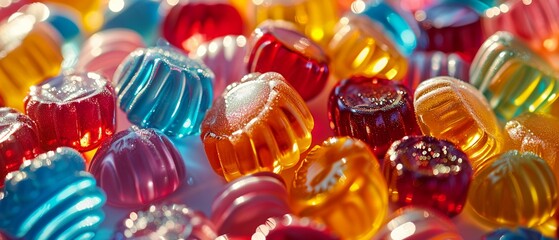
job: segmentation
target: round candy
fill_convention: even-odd
[[[474,170],[481,164],[493,156],[501,152],[503,144],[501,128],[495,116],[486,100],[477,89],[465,82],[449,77],[436,77],[421,83],[417,88],[414,95],[414,103],[416,118],[423,134],[450,141],[455,144],[466,153]]]
[[[437,76],[448,76],[467,82],[469,81],[469,74],[470,64],[459,55],[455,53],[446,53],[438,51],[426,52],[416,51],[411,55],[407,74],[401,82],[404,85],[413,92],[421,82]]]
[[[517,240],[515,239],[522,240],[551,240],[556,238],[550,238],[546,237],[541,233],[536,230],[528,228],[521,227],[514,229],[501,228],[493,231],[483,236],[482,240]]]
[[[397,210],[389,219],[384,227],[377,233],[373,239],[393,240],[400,239],[412,240],[435,239],[456,240],[460,240],[464,239],[460,235],[456,227],[448,217],[431,210],[413,207],[406,207]]]
[[[412,96],[404,86],[388,80],[375,78],[361,77],[353,77],[339,83],[333,90],[330,96],[329,103],[329,113],[330,125],[337,136],[350,136],[361,140],[367,143],[378,157],[382,159],[390,145],[395,141],[400,139],[405,136],[420,134],[420,131],[416,121],[414,113]]]
[[[328,50],[330,56],[336,56],[332,58],[332,68],[339,79],[344,79],[354,75],[359,75],[389,79],[401,79],[405,74],[407,70],[407,60],[387,37],[367,17],[361,16],[350,16],[341,19],[336,28],[335,34],[329,44]]]
[[[542,224],[552,217],[556,210],[558,195],[557,185],[553,171],[544,160],[531,152],[521,153],[514,151],[508,151],[496,157],[482,166],[478,169],[471,185],[469,196],[469,204],[476,213],[483,218],[495,224],[511,226],[536,226]]]
[[[23,111],[23,101],[30,87],[42,81],[46,78],[54,76],[58,74],[61,67],[62,58],[60,46],[59,37],[55,30],[47,24],[42,22],[37,22],[35,16],[27,14],[21,14],[13,17],[10,21],[5,21],[0,24],[0,42],[2,42],[0,49],[0,87],[0,94],[4,99],[7,106]]]
[[[157,205],[152,205],[148,208],[140,211],[134,211],[128,214],[121,222],[118,227],[113,239],[117,240],[126,239],[185,239],[208,240],[213,240],[217,237],[214,224],[201,213],[193,210],[184,205],[178,204],[159,204]]]
[[[297,170],[290,189],[291,205],[298,216],[309,217],[322,221],[340,237],[346,239],[370,239],[380,227],[388,210],[387,187],[376,158],[364,142],[355,139],[342,137],[343,138],[331,138],[316,146],[310,151]]]
[[[299,218],[291,214],[287,214],[280,217],[270,218],[263,224],[258,227],[252,237],[252,239],[271,240],[284,240],[286,239],[295,240],[320,239],[325,240],[334,240],[339,238],[331,234],[324,226],[311,221],[309,218]]]
[[[91,150],[99,146],[103,140],[113,135],[115,128],[115,95],[111,84],[106,79],[95,73],[80,73],[66,72],[61,75],[47,80],[38,85],[31,87],[29,94],[25,101],[25,108],[27,115],[37,123],[41,144],[45,150],[51,150],[61,146],[71,147],[83,152]]]
[[[89,170],[96,178],[100,187],[107,193],[107,204],[118,206],[136,207],[146,205],[163,198],[174,192],[179,186],[185,177],[185,166],[182,158],[170,140],[164,134],[152,129],[140,129],[134,126],[129,129],[116,134],[99,148],[89,166]]]
[[[260,224],[264,223],[269,217],[279,217],[291,212],[288,202],[288,194],[285,184],[279,175],[271,173],[256,173],[256,174],[245,176],[229,183],[217,196],[212,205],[212,221],[217,225],[219,234],[227,234],[231,236],[250,236]]]
[[[34,158],[41,150],[37,133],[37,128],[35,122],[25,115],[16,111],[17,110],[5,107],[0,107],[0,189],[4,184],[4,178],[9,172],[16,171],[23,162],[25,160]]]
[[[104,5],[102,0],[90,0],[86,1],[66,0],[41,0],[39,1],[64,5],[73,9],[79,12],[82,19],[82,21],[87,32],[92,32],[98,29],[101,25],[103,21],[103,16],[101,12],[105,5]]]
[[[144,49],[138,49],[131,53],[120,65],[114,75],[119,106],[127,115],[130,122],[141,127],[157,129],[172,137],[183,137],[187,135],[194,135],[200,133],[200,124],[207,110],[210,106],[213,97],[212,83],[214,75],[205,65],[197,61],[190,59],[182,53],[170,47],[155,47]]]
[[[473,171],[466,154],[450,142],[427,136],[416,136],[414,137],[405,137],[398,141],[394,142],[386,154],[383,165],[384,176],[388,183],[389,200],[400,205],[410,205],[428,207],[439,210],[449,216],[455,216],[461,212],[465,203]]]
[[[19,239],[93,239],[100,225],[104,219],[104,214],[102,208],[106,199],[102,190],[96,186],[96,181],[91,175],[85,171],[85,162],[80,153],[70,148],[63,147],[52,151],[38,155],[34,160],[24,162],[19,171],[8,174],[5,187],[0,196],[0,228],[11,237]]]
[[[278,73],[269,72],[263,74],[255,73],[245,76],[240,82],[229,85],[224,93],[213,104],[202,124],[202,132],[201,136],[207,157],[213,169],[229,181],[247,174],[263,171],[272,171],[277,173],[284,169],[292,167],[299,161],[300,155],[308,149],[312,140],[311,132],[314,126],[314,120],[306,104],[297,92],[287,84],[284,78]]]
[[[164,19],[162,27],[162,35],[173,45],[182,49],[187,52],[194,51],[200,44],[216,38],[228,35],[242,35],[245,30],[244,22],[237,9],[228,3],[185,2],[173,6]]]
[[[221,95],[221,94],[229,84],[237,81],[247,74],[247,68],[246,63],[244,60],[247,53],[247,39],[241,35],[228,35],[228,36],[217,38],[209,42],[200,45],[195,51],[190,53],[190,56],[201,61],[212,70],[215,75],[215,80],[213,83],[213,87],[214,99]]]
[[[559,80],[549,64],[522,42],[509,33],[503,32],[498,32],[487,39],[476,55],[470,71],[470,82],[480,90],[488,100],[497,116],[502,120],[507,121],[525,112],[550,112],[559,116]]]
[[[255,20],[257,24],[263,23],[267,20],[281,20],[293,23],[307,36],[314,41],[326,45],[333,34],[333,30],[336,22],[339,18],[336,6],[335,0],[302,0],[294,1],[272,0],[263,0],[261,1],[253,1],[255,8]]]
[[[161,14],[162,10],[160,8],[160,1],[154,0],[122,0],[116,1],[116,0],[112,2],[120,2],[120,4],[113,4],[109,3],[107,12],[105,10],[104,22],[101,30],[120,28],[118,29],[128,29],[134,31],[142,36],[142,37],[146,43],[153,43],[159,35],[159,30],[158,28],[162,18]]]
[[[248,72],[278,72],[290,83],[305,100],[309,100],[316,96],[322,91],[328,80],[329,75],[328,58],[319,45],[318,45],[302,34],[280,22],[267,21],[258,26],[254,31],[250,39],[251,43],[248,61]]]

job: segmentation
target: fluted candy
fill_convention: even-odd
[[[287,214],[280,217],[268,218],[267,221],[256,228],[256,232],[252,235],[252,239],[281,240],[289,239],[294,240],[319,239],[326,240],[335,240],[339,238],[326,229],[324,225],[314,222],[309,218],[300,218],[291,214]]]
[[[415,51],[410,57],[409,68],[406,75],[401,82],[404,85],[412,92],[414,92],[418,85],[422,82],[434,77],[443,76],[449,76],[469,83],[469,74],[470,64],[459,55],[455,53],[446,53],[439,51],[424,52],[420,51]]]

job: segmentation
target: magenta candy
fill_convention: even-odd
[[[413,93],[421,81],[422,82],[431,78],[439,76],[449,76],[469,83],[469,74],[470,64],[458,54],[454,53],[446,53],[438,51],[428,52],[414,52],[409,60],[409,66],[407,74],[401,82],[404,85]]]
[[[250,236],[260,224],[264,223],[269,217],[279,217],[291,212],[288,203],[288,193],[284,182],[279,176],[270,172],[264,172],[242,177],[230,182],[214,201],[212,205],[212,219],[218,228],[218,234],[226,234],[230,236]]]
[[[163,198],[174,192],[179,186],[185,177],[185,166],[181,156],[172,143],[165,135],[153,129],[140,129],[134,126],[129,129],[115,134],[112,139],[104,142],[95,155],[88,169],[97,180],[98,185],[107,193],[107,203],[114,206],[138,207],[146,205]]]
[[[413,240],[434,239],[457,240],[462,239],[456,227],[448,217],[435,211],[416,207],[406,207],[396,210],[395,212],[389,219],[384,227],[377,233],[373,239],[400,239]]]
[[[332,240],[341,239],[334,235],[322,225],[312,221],[310,218],[300,218],[291,214],[287,214],[280,217],[270,218],[263,224],[258,227],[252,237],[252,239],[281,240],[304,240],[311,239]]]

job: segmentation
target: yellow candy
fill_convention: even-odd
[[[344,239],[371,239],[383,222],[388,210],[388,201],[387,186],[381,172],[377,159],[365,143],[359,140],[345,137],[328,139],[320,146],[316,146],[312,149],[295,174],[290,193],[293,208],[296,214],[317,219],[323,222],[331,229]]]
[[[81,16],[84,27],[87,32],[92,32],[100,28],[103,22],[103,15],[102,11],[104,6],[101,0],[39,0],[47,3],[54,3],[64,5],[69,7],[77,11]],[[118,0],[108,0],[109,8],[110,10],[112,5],[120,4]]]
[[[29,89],[29,87],[38,83],[49,77],[57,75],[60,71],[62,59],[58,36],[51,27],[43,23],[37,22],[34,16],[24,14],[0,25],[0,93],[6,102],[6,106],[12,107],[23,111],[23,101]]]
[[[406,58],[398,51],[391,41],[387,39],[381,31],[377,28],[367,19],[361,16],[342,17],[336,29],[336,33],[329,45],[329,52],[330,56],[336,56],[331,58],[332,67],[338,78],[343,79],[347,78],[353,75],[359,75],[371,77],[374,76],[389,79],[401,80],[406,73],[408,65]]]

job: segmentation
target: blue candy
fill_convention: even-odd
[[[85,172],[85,162],[81,155],[74,149],[63,147],[37,156],[34,160],[24,162],[18,171],[8,174],[4,191],[0,195],[0,229],[12,237],[27,239],[92,239],[104,218],[102,207],[107,199],[101,189],[96,186],[96,181],[91,174]]]
[[[505,228],[501,228],[494,231],[486,235],[485,235],[483,239],[488,240],[551,240],[554,238],[549,238],[544,236],[539,232],[533,229],[521,227],[514,230]]]
[[[139,34],[147,44],[151,44],[155,41],[159,34],[159,25],[162,18],[160,7],[160,1],[154,0],[123,0],[122,5],[114,4],[109,4],[109,6],[105,13],[105,21],[102,27],[102,30],[116,28],[124,28],[132,30]]]

